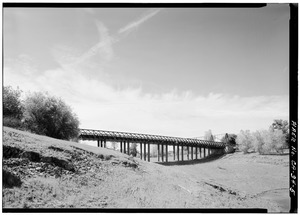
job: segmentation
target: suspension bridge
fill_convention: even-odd
[[[80,129],[79,140],[86,140],[97,141],[97,147],[107,147],[106,143],[109,141],[112,142],[116,142],[120,144],[120,152],[130,155],[131,153],[131,149],[130,144],[134,143],[139,145],[139,155],[140,159],[150,161],[150,145],[157,145],[157,156],[158,162],[169,162],[168,157],[171,151],[173,160],[183,161],[184,159],[189,160],[199,159],[216,154],[223,154],[226,144],[222,142],[210,141],[206,140],[202,140],[194,138],[186,138],[166,136],[145,134],[122,132],[87,129]],[[173,151],[168,149],[173,147]]]

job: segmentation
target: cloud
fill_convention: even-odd
[[[263,128],[268,128],[272,121],[277,118],[288,119],[289,107],[288,101],[288,96],[261,96],[245,97],[211,93],[207,95],[197,95],[190,91],[180,92],[176,90],[160,94],[144,93],[142,88],[138,87],[129,87],[121,89],[114,88],[111,85],[100,80],[90,79],[83,74],[69,70],[62,68],[46,71],[43,76],[36,77],[34,74],[30,75],[20,75],[22,70],[15,71],[12,67],[4,67],[4,81],[5,85],[19,86],[24,91],[47,91],[51,94],[62,98],[72,107],[79,117],[81,124],[81,128],[87,128],[145,133],[189,137],[203,136],[205,130],[211,129],[215,134],[229,132],[238,132],[242,129],[249,129],[254,131]]]
[[[210,128],[214,133],[237,132],[241,129],[255,130],[268,127],[275,118],[288,119],[288,96],[265,96],[245,97],[212,93],[205,95],[195,94],[191,91],[180,92],[175,89],[166,93],[145,93],[141,87],[115,88],[104,80],[103,68],[98,63],[110,62],[114,56],[113,44],[120,41],[122,36],[126,35],[157,14],[161,10],[150,10],[141,17],[120,29],[117,34],[111,35],[105,25],[99,21],[94,21],[99,37],[98,42],[83,52],[71,47],[59,45],[54,48],[53,55],[61,67],[38,74],[34,63],[30,57],[22,55],[17,61],[6,61],[3,75],[5,85],[19,86],[24,91],[47,91],[51,94],[62,98],[72,107],[79,117],[81,124],[81,128],[87,128],[156,134],[189,137],[201,136]],[[99,57],[93,65],[90,59],[94,57]],[[97,76],[86,75],[97,72]]]
[[[142,15],[139,19],[132,22],[122,28],[118,31],[119,34],[128,33],[129,33],[140,26],[142,24],[148,20],[152,17],[156,15],[162,9],[153,9],[146,12],[146,13]]]

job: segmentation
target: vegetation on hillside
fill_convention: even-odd
[[[79,130],[79,122],[78,118],[71,108],[60,98],[52,96],[47,93],[35,92],[27,95],[27,97],[23,100],[20,99],[22,91],[18,89],[14,90],[11,86],[6,86],[3,91],[3,114],[4,118],[3,122],[4,126],[30,131],[34,133],[49,136],[55,138],[69,140],[77,137]]]
[[[35,133],[44,135],[60,139],[69,139],[78,137],[78,131],[79,121],[76,115],[72,111],[70,107],[63,101],[59,98],[54,97],[49,95],[45,93],[33,93],[27,97],[24,103],[25,110],[23,115],[26,128]]]
[[[14,90],[11,86],[8,86],[3,88],[3,124],[7,126],[16,128],[20,129],[22,126],[21,120],[23,115],[23,112],[24,108],[20,98],[22,91],[19,89]]]

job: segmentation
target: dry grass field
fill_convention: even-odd
[[[239,153],[226,155],[218,159],[191,163],[184,165],[177,163],[171,163],[167,165],[146,162],[110,149],[100,148],[77,143],[59,140],[4,127],[3,134],[3,208],[266,208],[270,212],[288,212],[289,207],[288,196],[288,155],[278,156],[261,156],[257,154],[244,155]]]

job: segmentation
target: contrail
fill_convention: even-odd
[[[113,56],[112,43],[116,42],[118,40],[112,36],[109,35],[108,32],[107,28],[100,22],[96,20],[96,24],[97,28],[100,38],[98,43],[93,46],[81,56],[77,63],[81,62],[95,55],[100,51],[98,50],[102,50],[105,55],[106,58],[109,59]]]
[[[118,42],[121,38],[125,36],[124,34],[129,33],[133,30],[137,28],[142,24],[152,17],[156,15],[161,9],[153,9],[149,11],[148,11],[137,20],[132,22],[128,24],[124,27],[119,30],[117,34],[113,35],[109,35],[108,30],[105,25],[101,22],[97,20],[96,19],[96,24],[99,35],[99,42],[94,45],[88,50],[84,53],[74,62],[71,64],[77,64],[82,62],[90,58],[100,52],[101,50],[104,55],[104,57],[108,60],[112,58],[113,54],[112,44]]]
[[[149,19],[158,13],[161,9],[155,9],[148,12],[139,19],[130,23],[124,27],[119,30],[118,32],[119,34],[124,33],[130,32],[134,29],[136,28]]]

